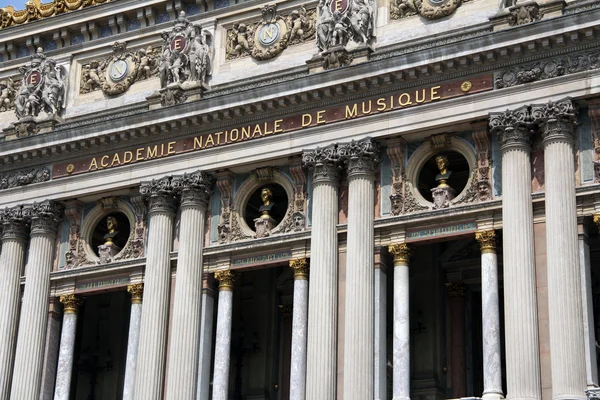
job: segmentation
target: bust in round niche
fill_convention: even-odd
[[[130,232],[130,223],[128,217],[124,214],[120,212],[114,212],[100,219],[93,232],[91,240],[91,247],[100,259],[101,264],[109,262],[121,251],[128,241]]]
[[[419,174],[418,189],[425,200],[432,202],[435,209],[448,207],[453,199],[464,190],[469,179],[470,171],[468,162],[463,155],[455,151],[449,151],[433,155],[423,166]]]
[[[249,227],[254,227],[257,238],[269,236],[271,231],[280,224],[286,214],[288,202],[287,194],[284,188],[277,184],[273,183],[259,188],[251,195],[247,203],[245,211],[245,221]]]

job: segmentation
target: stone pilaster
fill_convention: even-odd
[[[306,378],[307,336],[308,314],[308,275],[309,269],[306,258],[290,260],[289,266],[294,270],[294,284],[293,305],[292,328],[291,359],[290,378],[290,400],[304,400],[306,396]]]
[[[176,208],[176,190],[179,185],[179,177],[166,177],[161,179],[141,183],[140,192],[149,202],[149,223],[144,284],[144,302],[140,325],[140,334],[136,367],[134,398],[138,400],[161,400],[163,396],[163,384],[164,384],[169,304],[169,293],[171,276],[170,257],[173,235],[173,225]]]
[[[77,324],[77,312],[81,299],[76,294],[60,295],[60,302],[64,305],[63,312],[63,319],[60,344],[54,400],[69,400],[71,386],[71,382],[74,359],[74,353]]]
[[[58,364],[58,359],[60,343],[60,339],[62,320],[62,308],[58,297],[50,297],[49,302],[48,323],[46,332],[44,360],[40,400],[53,400],[56,377],[56,372]]]
[[[31,207],[31,228],[29,254],[25,287],[21,309],[11,392],[11,400],[39,400],[40,393],[49,302],[50,274],[52,267],[57,229],[62,215],[62,207],[54,202],[49,200],[39,203],[34,203]]]
[[[201,322],[199,361],[199,366],[197,392],[196,400],[204,400],[209,398],[211,375],[212,344],[213,336],[213,321],[214,299],[214,291],[210,282],[210,276],[203,281],[202,299]]]
[[[533,216],[531,196],[531,115],[527,106],[515,110],[490,114],[490,127],[493,133],[498,134],[501,142],[502,162],[503,239],[503,257],[506,365],[507,397],[517,399],[540,399],[542,395],[541,389],[536,286],[533,226]]]
[[[212,178],[203,172],[198,171],[191,174],[183,174],[180,184],[181,192],[181,211],[178,260],[177,267],[170,341],[166,400],[174,400],[195,399],[197,386],[199,345],[202,292],[203,246],[206,209],[211,193]]]
[[[231,270],[215,271],[215,277],[219,282],[219,291],[218,302],[214,367],[213,384],[213,393],[212,400],[228,400],[229,379],[230,365],[231,332],[232,320],[233,292],[234,284],[237,278],[237,274]]]
[[[575,185],[574,143],[575,137],[577,111],[569,98],[532,107],[532,115],[541,130],[544,149],[544,159],[547,257],[550,347],[552,378],[552,399],[585,399],[586,377],[584,351],[584,331],[583,327],[581,279],[579,265],[579,258]]]
[[[138,355],[140,332],[140,326],[142,311],[143,289],[143,282],[127,286],[128,291],[131,295],[131,304],[130,319],[127,348],[125,373],[123,391],[123,400],[132,400],[134,397],[134,389],[136,369]]]
[[[350,294],[346,298],[344,356],[344,400],[357,400],[372,399],[374,395],[374,230],[373,223],[374,219],[375,175],[378,159],[378,150],[369,138],[356,142],[340,145],[347,165],[349,186],[347,242],[346,293]]]
[[[388,250],[394,259],[393,308],[393,400],[410,400],[410,319],[409,296],[409,267],[410,251],[409,246],[405,243],[396,243],[389,246]]]
[[[383,247],[378,247],[375,249],[374,282],[374,382],[374,400],[386,400],[388,387],[387,382],[387,364],[388,360],[387,355],[387,277],[387,269],[386,264],[387,253]]]
[[[0,212],[0,222],[3,228],[2,235],[2,250],[0,254],[0,290],[4,304],[4,311],[0,317],[0,399],[5,400],[9,398],[16,339],[19,320],[19,311],[21,299],[20,277],[24,267],[25,253],[28,239],[29,223],[27,219],[28,209],[20,205]]]
[[[338,254],[338,239],[337,234],[338,212],[338,195],[341,165],[340,154],[336,144],[303,153],[303,166],[312,169],[313,178],[311,246],[311,260],[312,272],[310,276],[307,352],[306,400],[335,400],[337,387],[336,381],[337,371],[337,330]]]
[[[580,269],[582,285],[582,294],[583,322],[585,333],[584,341],[585,345],[584,349],[585,355],[586,372],[587,388],[593,388],[598,386],[598,374],[596,348],[596,341],[593,302],[592,281],[590,260],[590,256],[587,227],[581,221],[578,225]],[[593,219],[596,224],[600,224],[600,215],[596,214]]]
[[[481,275],[482,297],[482,338],[484,389],[482,398],[486,400],[499,400],[503,398],[502,383],[501,339],[500,320],[499,291],[499,286],[495,230],[476,232],[476,238],[480,244],[481,254]]]

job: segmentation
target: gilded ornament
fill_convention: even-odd
[[[488,231],[484,231],[476,232],[475,236],[477,241],[480,243],[481,249],[481,254],[491,253],[495,253],[496,249],[496,236],[494,230],[490,230]]]
[[[306,258],[300,258],[296,259],[289,260],[289,266],[294,272],[294,279],[299,280],[307,280],[308,278],[309,268],[308,263]]]
[[[222,270],[214,273],[215,279],[219,281],[219,290],[228,291],[233,291],[234,284],[238,277],[238,275],[236,272],[229,270]]]
[[[410,247],[405,243],[395,243],[388,246],[388,250],[390,254],[394,257],[394,263],[403,264],[408,264],[410,258],[411,252]]]
[[[50,17],[61,14],[81,9],[86,7],[109,2],[111,0],[55,0],[49,3],[41,3],[40,0],[28,0],[25,4],[25,9],[16,11],[11,5],[0,9],[0,29]]]
[[[75,170],[75,165],[73,164],[68,164],[66,168],[66,172],[69,174],[73,173]]]
[[[464,81],[461,85],[461,91],[466,93],[470,91],[472,87],[472,83],[469,81]]]
[[[74,294],[67,294],[69,295],[64,295],[60,296],[60,302],[64,305],[64,309],[63,310],[65,314],[76,314],[77,312],[78,307],[82,302],[81,298],[78,296]]]
[[[131,300],[132,304],[140,304],[142,303],[143,295],[143,283],[138,283],[136,284],[129,285],[127,286],[127,290],[131,295]]]

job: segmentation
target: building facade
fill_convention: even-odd
[[[236,4],[231,0],[55,0],[51,3],[29,0],[25,9],[0,8],[0,298],[5,308],[0,316],[0,400],[132,399],[139,400],[306,400],[571,399],[600,398],[596,341],[600,320],[600,4],[599,0],[373,0],[250,1]]]

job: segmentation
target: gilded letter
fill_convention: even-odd
[[[266,121],[264,124],[264,135],[274,134],[273,133],[273,131],[269,131],[268,128],[268,124]]]
[[[416,101],[418,103],[422,103],[424,102],[426,97],[425,93],[425,89],[421,89],[422,97],[423,98],[419,99],[419,90],[415,91]]]
[[[317,112],[317,124],[321,124],[326,122],[323,116],[323,115],[326,111],[327,110],[322,110]]]
[[[403,106],[412,105],[411,97],[410,94],[406,93],[402,93],[399,97],[399,102],[400,106]],[[403,101],[404,96],[406,96],[407,100],[405,101]]]
[[[357,115],[357,104],[354,104],[351,109],[347,104],[346,108],[345,117],[347,119],[351,118],[355,118]]]
[[[144,148],[140,148],[136,150],[136,161],[144,160],[143,159],[143,154]]]
[[[147,152],[146,159],[151,159],[157,157],[158,153],[158,147],[156,144],[153,148],[149,146],[147,148]]]
[[[217,135],[217,145],[220,145],[221,143],[221,135],[223,134],[222,130],[221,132],[218,132],[214,134]]]
[[[437,90],[441,88],[441,86],[436,86],[431,88],[431,100],[436,100],[441,99],[441,97],[437,92]]]
[[[108,160],[109,156],[107,155],[106,155],[101,158],[101,163],[100,163],[103,168],[107,168],[109,165],[108,166],[108,161],[104,161],[107,160]]]
[[[133,153],[130,151],[125,151],[124,154],[123,164],[127,164],[131,162],[133,159]]]
[[[175,154],[175,150],[174,147],[176,143],[175,141],[171,141],[173,142],[169,142],[168,145],[167,155]]]
[[[207,147],[209,146],[209,142],[210,142],[210,146],[214,146],[214,139],[212,134],[208,135],[205,145],[205,147]]]
[[[279,133],[283,132],[283,131],[280,125],[283,120],[284,119],[279,119],[274,121],[274,131],[275,133]]]
[[[379,98],[377,101],[377,106],[378,104],[377,111],[381,112],[385,110],[386,110],[385,98]]]
[[[121,163],[120,158],[118,153],[115,153],[113,157],[113,159],[111,163],[111,167],[116,165],[119,166]]]
[[[311,125],[312,121],[312,117],[311,114],[303,114],[302,117],[302,127],[306,127]]]
[[[238,140],[239,136],[239,130],[236,128],[235,128],[231,130],[230,134],[230,138],[232,142],[234,142]],[[234,137],[234,133],[235,131],[235,135]]]
[[[258,132],[259,137],[260,136],[263,136],[263,132],[262,132],[260,124],[256,124],[253,132],[252,137],[255,137]]]
[[[371,100],[369,100],[368,103],[368,109],[366,109],[365,104],[366,102],[363,101],[361,104],[362,111],[363,115],[368,115],[371,113],[372,107]]]
[[[249,126],[245,127],[242,127],[242,140],[247,139],[248,139],[252,136],[250,136],[251,127]]]
[[[93,167],[95,171],[96,170],[98,169],[98,166],[96,158],[93,158],[88,169],[88,171],[92,171],[92,169]]]
[[[194,150],[200,149],[202,148],[202,144],[203,138],[202,136],[198,137],[195,137],[194,140]]]

